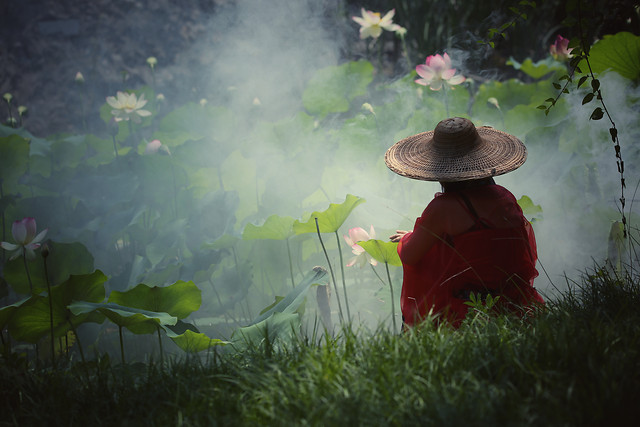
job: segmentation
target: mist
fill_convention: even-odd
[[[86,83],[87,98],[102,100],[120,90],[153,86],[153,95],[162,93],[167,101],[149,100],[156,108],[153,117],[183,108],[172,122],[154,123],[137,131],[141,141],[128,146],[156,176],[155,180],[129,179],[121,160],[130,152],[119,154],[120,172],[100,185],[101,179],[93,180],[92,193],[105,194],[142,184],[163,195],[160,200],[144,201],[145,213],[155,225],[148,228],[166,238],[144,253],[153,260],[135,274],[134,266],[112,258],[136,246],[132,232],[110,235],[112,218],[85,224],[81,230],[36,203],[20,205],[7,213],[7,224],[24,216],[36,217],[39,227],[49,227],[48,239],[68,243],[80,240],[95,257],[95,267],[113,277],[113,288],[122,290],[132,283],[165,285],[175,280],[193,280],[203,291],[203,306],[190,318],[209,334],[227,337],[231,330],[216,324],[224,316],[244,324],[292,288],[285,240],[242,240],[246,224],[261,226],[270,215],[288,216],[304,222],[313,211],[325,211],[331,203],[341,204],[349,193],[367,200],[355,208],[338,231],[339,238],[327,233],[323,236],[339,286],[339,297],[344,304],[338,244],[342,245],[343,266],[353,256],[343,237],[351,227],[375,228],[376,238],[386,240],[397,229],[412,229],[415,220],[440,188],[438,183],[414,181],[394,175],[383,162],[385,150],[405,136],[432,129],[443,117],[444,101],[451,116],[469,114],[468,91],[461,87],[449,92],[446,102],[441,93],[419,88],[403,73],[377,69],[375,54],[379,46],[358,40],[358,26],[349,18],[359,10],[342,10],[340,1],[245,0],[234,2],[215,2],[215,9],[197,28],[198,36],[180,50],[173,63],[163,63],[161,52],[138,52],[135,66],[128,66],[129,77],[123,83],[117,65],[105,65],[85,74],[105,78],[104,83]],[[471,115],[477,125],[488,125],[514,134],[526,144],[530,154],[524,167],[495,179],[519,198],[526,195],[543,210],[534,222],[539,256],[537,287],[548,298],[608,256],[608,236],[612,222],[620,220],[620,178],[606,120],[589,121],[590,107],[580,105],[584,92],[576,91],[565,96],[565,104],[546,116],[529,101],[531,125],[508,119],[509,110]],[[305,103],[305,92],[319,70],[344,65],[348,51],[371,62],[376,88],[352,99],[345,111],[314,115]],[[638,207],[634,202],[638,182],[633,142],[640,132],[636,105],[626,100],[639,99],[627,80],[612,72],[600,77],[604,99],[618,131],[626,166],[626,218],[634,228]],[[383,265],[343,268],[352,317],[366,326],[391,325],[391,300]],[[294,282],[315,266],[327,264],[316,234],[290,237]],[[448,50],[460,74],[476,77],[475,88],[489,78],[500,80],[493,70],[476,69],[479,51],[467,51],[462,43]],[[171,154],[165,164],[151,165],[152,158],[143,155],[146,144],[157,138]],[[92,112],[96,132],[106,143],[104,158],[113,154],[107,123]],[[163,19],[162,10],[137,8],[138,19]],[[402,281],[401,268],[391,267],[393,291],[398,297]],[[118,228],[137,225],[143,213],[118,218]],[[308,295],[306,313],[315,313],[318,309],[314,289]],[[144,62],[146,55],[160,58],[153,75]],[[413,67],[435,52],[413,52]],[[338,320],[336,293],[332,290],[331,306],[334,325]],[[132,31],[130,43],[134,46],[150,35]],[[175,218],[165,219],[161,207],[174,204]],[[141,200],[118,201],[122,213]],[[106,170],[117,163],[112,158],[98,164]],[[385,36],[377,43],[384,43],[384,53],[394,42]],[[237,239],[233,246],[221,244],[225,235]],[[46,96],[69,97],[48,89]],[[360,107],[364,102],[372,104],[373,113]],[[399,318],[399,298],[395,297],[395,315]],[[93,214],[98,205],[83,202]],[[47,138],[46,124],[38,138]],[[72,51],[63,63],[73,63]],[[129,131],[123,122],[119,136]],[[100,65],[99,52],[90,52]],[[193,256],[193,267],[184,260]],[[96,40],[82,44],[86,49]]]

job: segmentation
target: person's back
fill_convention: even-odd
[[[436,195],[416,221],[413,231],[398,231],[389,238],[398,243],[398,252],[403,265],[404,274],[401,305],[404,320],[409,326],[419,322],[430,312],[440,315],[456,327],[465,318],[471,293],[485,298],[489,295],[500,298],[498,306],[514,311],[530,308],[543,300],[532,285],[538,274],[535,268],[537,257],[535,238],[531,226],[524,216],[515,198],[508,190],[495,184],[493,177],[515,170],[526,161],[526,149],[520,140],[513,136],[487,127],[476,128],[470,120],[458,117],[441,121],[434,131],[425,132],[405,138],[386,151],[385,162],[392,171],[409,178],[430,181],[439,181],[445,191]]]
[[[494,297],[501,296],[497,307],[512,308],[529,305],[534,301],[543,302],[531,286],[536,275],[535,264],[537,258],[535,240],[531,227],[524,217],[514,197],[509,191],[498,185],[483,185],[456,191],[448,191],[437,195],[417,221],[414,231],[403,236],[400,242],[398,250],[404,269],[403,291],[400,299],[405,322],[410,325],[420,321],[431,310],[436,313],[441,313],[456,327],[466,315],[471,292],[482,298],[490,294]],[[426,224],[440,224],[438,231],[430,230]],[[425,240],[433,243],[425,245]]]

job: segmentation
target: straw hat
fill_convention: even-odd
[[[421,180],[447,182],[462,181],[485,178],[500,175],[515,170],[525,162],[527,154],[524,144],[517,138],[504,132],[488,127],[476,127],[469,119],[454,117],[439,122],[434,131],[425,132],[405,138],[388,149],[385,156],[385,161],[390,170],[398,174],[409,178]]]

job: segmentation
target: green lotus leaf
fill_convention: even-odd
[[[214,241],[209,243],[210,242],[203,243],[200,248],[202,249],[206,249],[219,250],[232,248],[240,240],[235,236],[229,234],[225,234],[220,237]]]
[[[108,279],[99,269],[90,274],[70,276],[65,282],[51,289],[51,293],[53,313],[53,324],[55,336],[61,336],[71,329],[71,325],[76,325],[86,322],[101,322],[104,318],[87,313],[76,315],[72,314],[67,307],[74,301],[100,302],[104,300],[105,296],[104,282]],[[51,322],[49,296],[44,293],[32,297],[14,311],[9,324],[10,333],[15,339],[34,343],[44,336],[50,333]]]
[[[596,73],[600,73],[611,70],[630,80],[637,81],[640,77],[640,37],[628,32],[621,32],[614,35],[606,35],[592,46],[589,53],[589,60],[592,70]],[[580,65],[583,71],[588,70],[586,65],[583,60]]]
[[[55,286],[65,281],[72,275],[79,275],[88,274],[94,270],[94,259],[85,246],[79,242],[69,243],[61,243],[49,241],[50,254],[47,259],[51,286]],[[29,294],[29,280],[26,273],[22,258],[19,257],[13,260],[7,261],[3,272],[5,279],[16,292],[22,294]],[[28,264],[29,272],[34,289],[46,289],[45,275],[43,262],[38,251],[37,258]]]
[[[355,207],[364,202],[366,200],[348,193],[344,202],[340,204],[330,204],[329,208],[322,212],[313,212],[309,220],[305,222],[295,221],[293,225],[293,229],[296,234],[312,233],[317,231],[316,226],[316,217],[318,221],[318,226],[321,233],[327,233],[336,232],[348,217]]]
[[[519,200],[518,198],[517,202],[520,207],[525,215],[535,215],[543,212],[543,211],[540,205],[535,205],[530,197],[523,195]]]
[[[260,322],[235,330],[232,336],[231,343],[234,349],[240,351],[246,348],[255,347],[259,347],[263,344],[268,343],[272,345],[278,340],[286,341],[291,339],[295,332],[300,327],[300,316],[296,313],[287,313],[275,312]]]
[[[350,102],[355,98],[366,94],[367,87],[373,79],[373,65],[367,61],[352,61],[338,66],[331,66],[320,69],[310,80],[303,94],[303,105],[312,114],[323,117],[330,113],[349,111]]]
[[[11,319],[16,310],[31,298],[25,298],[17,302],[0,308],[0,330],[5,328]]]
[[[297,286],[283,298],[269,308],[252,321],[250,325],[253,325],[261,322],[275,313],[295,313],[300,307],[305,297],[308,290],[313,284],[317,284],[327,275],[327,271],[323,268],[319,267],[315,267],[312,271],[308,272]]]
[[[165,287],[154,286],[150,287],[144,284],[140,284],[126,292],[112,291],[107,302],[118,304],[129,307],[155,312],[164,312],[179,319],[183,319],[193,312],[199,309],[202,302],[201,291],[193,282],[178,281],[173,284]]]
[[[114,303],[94,303],[82,301],[77,301],[72,303],[68,306],[70,310],[74,315],[87,314],[96,311],[102,314],[119,327],[125,327],[135,334],[146,334],[155,333],[158,327],[164,325],[175,325],[178,319],[164,312],[157,312],[119,305]]]
[[[4,192],[10,192],[8,190],[17,184],[18,179],[26,172],[29,159],[29,140],[18,135],[13,134],[5,137],[0,137],[0,180],[3,184]]]
[[[257,226],[250,223],[246,225],[242,235],[243,239],[248,240],[259,239],[284,240],[294,235],[293,226],[295,221],[292,217],[273,215],[266,219],[262,226]]]
[[[195,353],[209,349],[214,346],[221,345],[226,345],[230,342],[217,339],[212,339],[203,333],[195,332],[191,330],[186,330],[182,335],[171,336],[171,338],[175,344],[183,350],[190,353]]]
[[[512,57],[506,62],[507,65],[511,65],[515,69],[521,71],[535,79],[539,79],[552,73],[567,73],[567,68],[565,64],[556,60],[551,57],[548,57],[535,63],[529,58],[525,59],[521,64]]]
[[[371,256],[378,261],[381,262],[396,266],[402,266],[397,250],[398,242],[387,242],[376,239],[369,239],[371,240],[357,242],[358,244]]]

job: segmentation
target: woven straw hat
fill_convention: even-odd
[[[439,122],[434,131],[425,132],[402,139],[387,150],[385,157],[386,164],[393,172],[409,178],[429,181],[452,182],[485,178],[500,175],[514,170],[519,167],[526,161],[527,153],[525,146],[518,138],[504,132],[488,127],[476,127],[469,119],[454,117]]]

